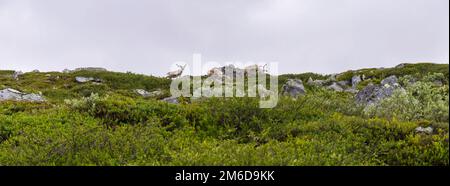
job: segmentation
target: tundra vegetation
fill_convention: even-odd
[[[185,98],[178,99],[177,104],[161,101],[169,95],[170,79],[136,74],[104,71],[81,70],[64,72],[28,72],[13,78],[14,71],[0,71],[0,90],[11,89],[44,97],[46,101],[0,100],[0,165],[151,165],[286,165],[290,166],[319,165],[449,165],[449,64],[405,64],[395,68],[353,70],[335,75],[323,75],[312,73],[279,75],[279,90],[290,78],[303,81],[306,94],[295,97],[281,95],[277,106],[272,109],[260,109],[258,98],[209,98],[192,101]],[[373,104],[365,105],[355,101],[355,91],[334,91],[325,87],[336,81],[351,81],[355,75],[364,77],[355,88],[359,91],[370,85],[379,85],[383,79],[393,75],[399,78],[398,84],[402,88],[395,89],[391,95]],[[323,86],[310,85],[306,83],[310,78],[322,82]],[[92,77],[86,82],[77,82],[75,77]],[[152,92],[151,96],[141,96],[136,90]]]

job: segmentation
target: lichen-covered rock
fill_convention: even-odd
[[[37,94],[26,94],[22,96],[22,101],[26,101],[39,102],[44,102],[45,100],[41,95]]]
[[[7,88],[8,89],[0,90],[0,100],[18,100],[22,98],[23,93],[22,93],[19,91],[13,89]]]
[[[288,95],[294,97],[301,95],[307,94],[303,84],[301,80],[297,79],[289,79],[286,84],[284,84],[282,88],[283,92],[283,95]]]
[[[93,82],[101,83],[102,81],[101,79],[90,77],[84,77],[79,76],[75,77],[76,82],[81,83]]]
[[[339,85],[337,84],[339,83],[333,82],[332,84],[327,87],[327,89],[334,90],[332,91],[342,92],[344,89]]]
[[[398,83],[398,81],[397,77],[393,75],[386,78],[381,81],[381,85],[375,85],[371,84],[367,86],[363,89],[357,93],[356,97],[355,97],[357,102],[363,104],[370,104],[375,103],[387,97],[389,97],[393,94],[396,89],[402,89]]]
[[[45,101],[45,100],[41,95],[37,94],[29,94],[23,93],[17,90],[9,88],[2,90],[0,90],[0,101],[7,100],[22,101],[41,102]]]
[[[164,101],[168,103],[175,104],[179,104],[178,98],[176,97],[168,97],[161,100]]]
[[[343,80],[345,81],[340,81],[336,82],[337,84],[338,85],[342,87],[346,87],[350,85],[350,82],[348,81]]]
[[[347,88],[349,89],[345,89],[344,92],[346,92],[354,94],[358,93],[358,90],[354,88]]]
[[[400,85],[398,83],[398,79],[395,75],[391,75],[393,76],[390,76],[386,78],[381,81],[381,85],[383,85],[383,86],[387,84],[388,85],[392,86],[396,86]]]
[[[322,85],[326,82],[323,80],[314,80],[310,77],[307,82],[307,84],[312,86],[316,86],[320,87],[318,86],[324,86]]]
[[[367,86],[357,93],[356,97],[355,97],[357,102],[363,104],[370,104],[377,101],[379,98],[377,97],[377,93],[380,89],[380,87],[372,84],[367,85]]]
[[[158,96],[163,95],[163,92],[160,90],[159,89],[151,92],[147,91],[143,89],[136,89],[133,91],[143,97],[154,97]]]
[[[414,130],[419,133],[432,134],[433,132],[434,131],[432,127],[428,127],[424,128],[422,127],[418,127]]]
[[[77,77],[75,78],[76,82],[81,83],[85,83],[91,81],[92,81],[95,79],[91,77]]]
[[[387,84],[383,85],[385,86],[369,85],[367,86],[363,89],[357,93],[356,97],[355,97],[357,102],[363,104],[370,104],[375,103],[383,99],[391,96],[397,88],[401,88],[402,87],[391,86]]]
[[[351,81],[352,87],[352,88],[356,88],[356,87],[362,80],[360,75],[356,75],[354,76],[353,76]]]

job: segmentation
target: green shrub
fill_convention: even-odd
[[[376,116],[378,117],[395,118],[408,121],[416,121],[424,119],[439,122],[449,122],[449,107],[448,86],[438,87],[434,87],[432,83],[424,82],[417,82],[405,88],[407,90],[397,89],[391,97],[384,99],[379,103],[368,106],[365,110],[365,114],[371,117]]]

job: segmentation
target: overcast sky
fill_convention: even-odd
[[[389,67],[406,62],[426,62],[449,63],[449,0],[443,0],[195,0],[0,0],[0,69],[13,69],[27,71],[37,69],[44,71],[70,69],[87,66],[102,67],[115,71],[130,71],[143,74],[162,75],[169,71],[172,64],[178,61],[191,61],[194,53],[201,53],[204,61],[215,61],[223,63],[231,61],[279,62],[279,73],[295,73],[311,71],[322,73],[331,73],[366,67]]]

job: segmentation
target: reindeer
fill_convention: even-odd
[[[252,65],[245,67],[245,70],[248,72],[252,71],[256,71],[260,72],[267,73],[268,70],[267,69],[268,64],[262,65],[264,66],[260,66],[256,64]]]
[[[268,64],[264,64],[262,67],[262,72],[264,73],[268,73]]]
[[[186,66],[186,64],[183,66],[177,64],[177,66],[181,69],[175,70],[177,71],[168,72],[167,74],[167,78],[177,78],[177,77],[181,76],[181,75],[183,72]]]
[[[210,76],[216,75],[218,76],[223,75],[223,68],[213,68],[209,70],[207,75]]]

